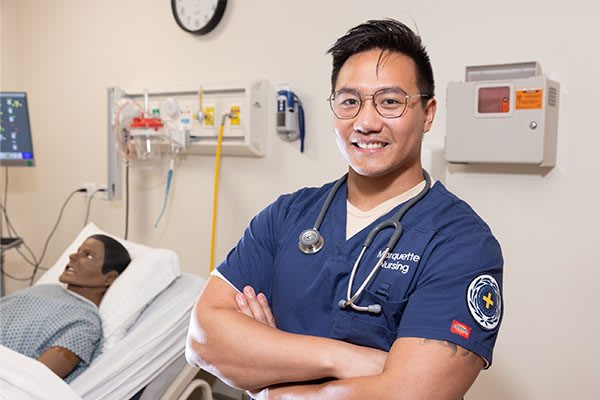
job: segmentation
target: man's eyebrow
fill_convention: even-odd
[[[404,89],[399,86],[383,86],[373,91],[373,93],[384,90],[393,91],[400,91],[404,93],[408,93]],[[356,92],[362,94],[357,88],[349,87],[341,87],[341,88],[335,91],[335,93],[342,92]]]
[[[347,87],[343,87],[341,88],[336,90],[334,93],[343,92],[359,92],[358,89],[354,88]]]

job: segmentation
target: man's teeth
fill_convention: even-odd
[[[364,149],[384,148],[385,144],[380,142],[378,143],[365,143],[357,142],[356,145],[361,148]]]

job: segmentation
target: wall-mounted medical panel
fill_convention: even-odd
[[[221,154],[225,156],[240,156],[261,157],[265,155],[268,129],[269,96],[274,89],[266,79],[249,82],[221,83],[209,83],[200,85],[174,86],[163,88],[113,88],[113,92],[120,93],[123,97],[134,101],[154,116],[167,121],[177,120],[177,126],[191,138],[183,153],[188,154],[215,155],[219,128],[223,114],[231,114],[231,118],[226,118],[222,142]],[[148,99],[145,105],[145,92]]]
[[[523,63],[467,67],[465,82],[452,82],[448,85],[446,102],[447,110],[447,127],[445,147],[445,159],[451,163],[481,163],[524,164],[551,167],[555,166],[558,123],[558,105],[559,83],[549,79],[541,74],[541,68],[536,61]]]

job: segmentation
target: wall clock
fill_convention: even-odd
[[[223,16],[227,2],[227,0],[171,0],[172,11],[177,24],[184,30],[191,33],[200,35],[205,34],[213,30],[219,23]]]

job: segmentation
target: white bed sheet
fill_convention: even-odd
[[[187,331],[191,309],[195,300],[206,283],[206,279],[185,273],[162,292],[144,312],[125,337],[108,352],[97,357],[89,368],[73,381],[70,386],[82,399],[99,400],[128,399],[144,387],[163,371],[171,362],[184,353]]]
[[[4,346],[0,346],[0,400],[43,400],[50,399],[73,400],[81,400],[81,398],[73,392],[69,385],[62,380],[44,365],[36,360],[20,354]]]
[[[176,359],[184,353],[185,343],[190,312],[196,298],[206,283],[205,279],[189,274],[183,274],[158,296],[150,306],[146,309],[127,335],[108,352],[102,354],[93,361],[92,365],[69,385],[42,364],[0,345],[0,400],[44,400],[48,399],[79,400],[128,399],[154,379]]]

